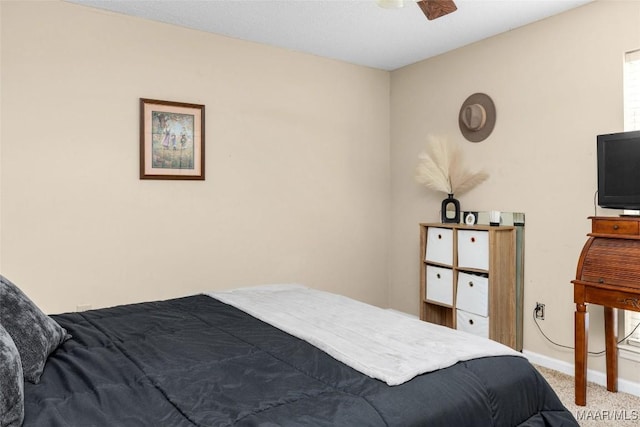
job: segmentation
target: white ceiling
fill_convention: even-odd
[[[393,70],[419,61],[565,11],[588,3],[593,0],[455,0],[458,11],[432,21],[427,20],[418,6],[411,0],[405,0],[405,7],[398,9],[385,9],[378,6],[375,0],[118,0],[66,0],[70,2],[176,25],[313,54],[320,56],[385,70]]]

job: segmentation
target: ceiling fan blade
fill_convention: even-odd
[[[417,2],[419,6],[429,21],[440,17],[458,10],[453,0],[421,0]]]

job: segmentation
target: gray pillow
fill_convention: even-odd
[[[71,336],[52,319],[41,311],[21,290],[3,276],[0,275],[0,321],[13,340],[20,355],[24,379],[33,383],[38,384],[48,356],[63,342]]]
[[[21,426],[24,416],[24,385],[23,374],[20,357],[17,349],[11,337],[0,323],[0,426],[7,427]]]

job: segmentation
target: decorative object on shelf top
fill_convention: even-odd
[[[415,179],[419,183],[430,189],[445,193],[448,197],[442,202],[441,217],[443,223],[460,223],[460,206],[454,195],[461,196],[490,177],[485,171],[472,172],[463,167],[460,147],[450,142],[447,138],[430,136],[426,150],[419,154],[419,163],[417,167]],[[453,210],[447,209],[452,206]]]
[[[495,105],[490,97],[483,93],[474,93],[465,100],[461,107],[458,120],[460,129],[462,134],[468,141],[475,142],[480,142],[487,138],[494,129],[496,118],[496,110]]]
[[[493,211],[489,211],[489,217],[490,225],[495,226],[499,226],[501,223],[501,213],[500,211],[492,210]]]
[[[448,194],[448,197],[442,201],[441,210],[441,219],[442,223],[456,223],[456,224],[460,222],[460,204],[458,200],[453,197],[453,194]]]
[[[427,149],[418,155],[419,161],[415,177],[416,181],[429,189],[453,195],[459,196],[471,190],[484,181],[489,177],[488,173],[481,171],[473,172],[467,169],[463,165],[462,154],[460,148],[446,138],[440,137],[430,136],[428,142]]]
[[[525,223],[525,214],[522,212],[510,212],[500,211],[500,226],[509,226],[524,227]],[[475,214],[475,224],[482,225],[491,225],[491,219],[490,217],[491,211],[476,211],[478,212],[470,211]],[[468,211],[463,212],[466,214],[471,213]]]

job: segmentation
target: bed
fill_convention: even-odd
[[[417,375],[411,379],[393,386],[356,370],[309,343],[269,324],[229,303],[208,295],[194,295],[181,298],[121,306],[84,312],[46,316],[60,327],[57,344],[45,361],[37,383],[24,381],[24,426],[384,426],[578,426],[576,422],[547,383],[525,358],[517,355],[482,357],[458,362],[448,367]],[[7,313],[0,321],[6,323]]]

